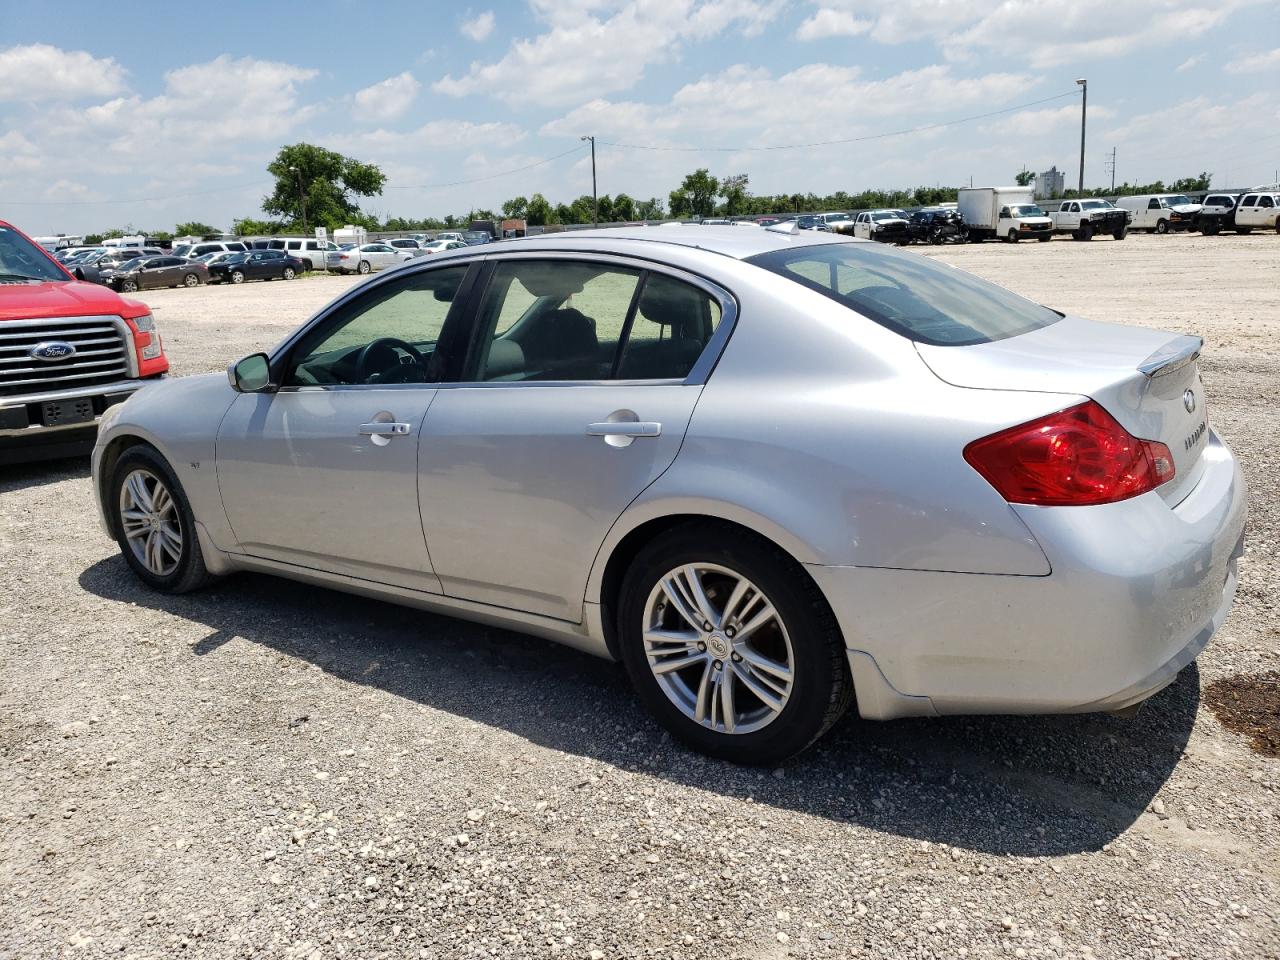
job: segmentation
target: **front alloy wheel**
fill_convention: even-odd
[[[150,471],[139,468],[127,474],[120,488],[119,501],[119,514],[123,535],[136,560],[157,577],[168,577],[175,571],[182,556],[183,530],[176,503],[165,484]]]
[[[294,279],[296,274],[293,268],[286,266],[283,272],[283,279],[287,281]]]
[[[242,284],[245,280],[245,274],[239,270],[235,270],[230,275],[230,279],[233,284]]]

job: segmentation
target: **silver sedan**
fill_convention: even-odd
[[[774,763],[810,745],[854,702],[863,717],[1126,710],[1172,682],[1222,624],[1233,598],[1247,510],[1241,469],[1208,420],[1196,338],[1069,317],[916,254],[811,231],[694,227],[577,232],[438,254],[387,272],[336,299],[269,354],[250,355],[222,374],[176,379],[150,387],[105,414],[92,465],[103,520],[136,576],[157,590],[181,593],[238,570],[261,571],[537,634],[625,663],[640,699],[670,731],[700,750],[744,763]]]

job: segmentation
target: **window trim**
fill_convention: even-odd
[[[721,310],[721,320],[686,378],[624,380],[620,379],[512,381],[453,380],[434,385],[442,389],[487,389],[672,385],[704,385],[716,366],[737,322],[738,313],[737,300],[729,291],[702,277],[663,263],[616,254],[561,250],[527,250],[483,255],[484,273],[469,293],[471,301],[466,314],[468,346],[459,374],[470,370],[480,335],[478,331],[479,307],[488,291],[492,275],[499,264],[515,260],[564,260],[599,263],[639,271],[640,277],[632,297],[624,332],[629,334],[630,322],[638,305],[638,298],[649,273],[660,273],[698,288],[716,300]],[[620,335],[619,346],[625,345],[625,338]],[[614,368],[624,350],[620,350]]]

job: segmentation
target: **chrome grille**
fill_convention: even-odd
[[[128,378],[130,374],[129,345],[121,320],[106,316],[92,316],[29,321],[0,322],[0,397],[60,389],[111,383]],[[34,358],[30,352],[38,345],[50,341],[66,343],[74,347],[75,352],[64,358],[45,360]]]

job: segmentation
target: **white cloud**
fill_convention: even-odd
[[[1038,67],[1056,66],[1082,60],[1122,56],[1142,48],[1156,46],[1199,35],[1223,23],[1235,11],[1272,0],[1138,0],[1005,0],[996,4],[990,0],[810,0],[820,10],[842,11],[870,21],[869,37],[886,44],[933,40],[949,59],[965,60],[997,53],[1014,64],[1034,62]]]
[[[56,100],[108,96],[120,92],[124,87],[125,70],[112,58],[96,58],[84,51],[68,51],[46,44],[30,44],[10,47],[0,51],[0,101],[15,101]]]
[[[1176,67],[1176,72],[1184,72],[1193,68],[1205,59],[1205,55],[1202,53],[1189,57]]]
[[[1073,137],[1078,135],[1081,113],[1081,107],[1077,102],[1062,107],[1020,111],[997,118],[983,125],[982,129],[987,132],[1024,137],[1036,137],[1067,132]],[[1115,116],[1115,111],[1109,107],[1091,104],[1088,109],[1088,119],[1092,122],[1111,119]]]
[[[600,95],[628,89],[641,79],[650,65],[675,59],[685,43],[714,37],[736,23],[745,34],[756,34],[783,9],[781,0],[628,0],[624,3],[607,0],[533,0],[534,11],[549,22],[550,30],[533,38],[516,40],[503,58],[495,62],[475,62],[462,77],[446,76],[433,84],[433,90],[449,95],[490,94],[511,104],[565,105],[581,100],[584,89]]]
[[[460,28],[462,33],[474,41],[481,42],[489,36],[495,26],[495,14],[491,11],[485,11],[472,18],[464,21]]]
[[[375,122],[394,119],[404,114],[412,106],[421,88],[420,83],[410,72],[407,71],[360,90],[354,96],[354,116],[360,120]]]
[[[1227,72],[1235,74],[1257,73],[1276,69],[1280,69],[1280,47],[1270,51],[1244,57],[1229,63],[1224,68]]]
[[[525,135],[522,129],[510,123],[500,122],[477,123],[459,120],[435,120],[407,132],[380,129],[356,134],[335,134],[320,139],[325,146],[341,151],[350,152],[372,162],[381,162],[382,158],[408,154],[422,155],[492,144],[510,144],[523,139]]]
[[[857,18],[852,11],[822,7],[801,23],[795,34],[796,39],[806,41],[842,36],[854,36],[868,32],[873,27],[873,21]]]

